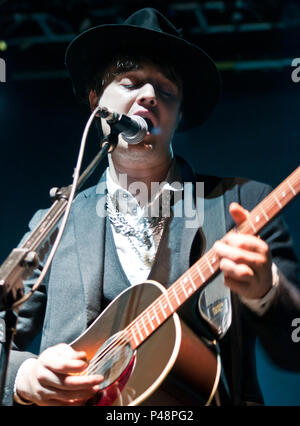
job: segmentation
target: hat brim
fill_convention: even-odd
[[[183,85],[183,119],[178,130],[188,130],[203,123],[209,117],[219,98],[221,85],[219,73],[213,60],[199,47],[181,38],[169,34],[132,25],[107,24],[92,28],[82,33],[73,40],[67,48],[65,62],[70,74],[75,94],[82,102],[87,102],[87,83],[99,65],[106,63],[113,53],[131,51],[144,52],[146,57],[148,50],[152,52],[156,49],[160,52],[164,52],[164,57],[168,58],[178,71],[182,79]]]

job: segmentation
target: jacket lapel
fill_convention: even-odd
[[[79,195],[80,199],[74,205],[74,228],[79,267],[83,284],[87,314],[87,323],[90,324],[99,314],[101,307],[101,301],[103,281],[104,252],[105,246],[105,207],[106,195],[105,172],[101,178],[97,186],[93,187]]]
[[[189,165],[181,159],[178,159],[180,165],[183,187],[182,197],[177,201],[175,200],[173,208],[173,217],[170,228],[171,232],[175,239],[174,243],[180,253],[179,259],[180,263],[180,269],[184,272],[188,270],[191,264],[191,252],[192,244],[203,222],[204,200],[204,192],[197,190],[202,188],[197,184],[195,175]]]

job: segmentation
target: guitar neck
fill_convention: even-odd
[[[133,349],[137,348],[189,298],[204,284],[210,280],[213,276],[219,272],[219,261],[213,247],[208,252],[199,259],[191,268],[180,277],[160,296],[128,326],[125,330]],[[235,232],[256,235],[300,192],[300,166],[287,178],[250,212],[246,220],[229,232]]]

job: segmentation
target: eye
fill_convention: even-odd
[[[136,85],[134,84],[121,84],[121,86],[127,89],[132,89],[136,88]]]
[[[137,83],[134,79],[126,77],[123,77],[120,81],[119,83],[121,87],[122,87],[129,90],[133,89],[137,87]]]
[[[168,90],[163,89],[159,89],[160,92],[163,96],[170,97],[174,96],[172,92]]]
[[[171,88],[163,87],[158,88],[160,95],[167,99],[171,99],[170,100],[178,98],[177,97],[177,96]]]

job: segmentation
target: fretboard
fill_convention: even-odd
[[[213,276],[219,272],[219,261],[213,248],[212,248],[204,255],[186,272],[178,279],[145,310],[131,323],[126,327],[125,331],[133,349],[137,348],[189,298],[204,284],[208,282]],[[235,232],[256,235],[300,192],[300,166],[287,178],[250,212],[246,220],[228,232]]]

